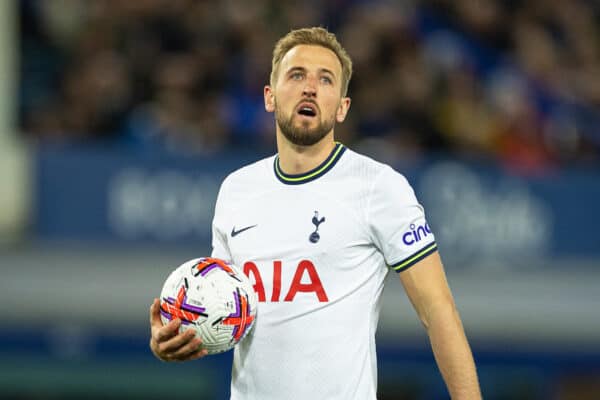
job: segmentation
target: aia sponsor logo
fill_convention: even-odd
[[[412,224],[409,226],[409,230],[402,235],[402,239],[405,244],[409,246],[422,240],[432,233],[430,228],[426,222],[424,225],[418,225]]]
[[[272,266],[272,272],[271,293],[268,293],[268,287],[263,279],[263,275],[269,275],[265,269],[270,267],[268,265],[262,264],[263,274],[260,273],[261,269],[257,263],[250,261],[245,262],[243,268],[244,272],[253,283],[253,288],[257,294],[259,302],[266,302],[268,298],[272,302],[289,302],[293,301],[297,295],[307,295],[312,297],[321,302],[328,302],[329,300],[321,279],[315,266],[310,260],[301,260],[295,267],[295,271],[291,281],[287,281],[282,278],[282,266],[283,264],[281,260],[274,260]]]

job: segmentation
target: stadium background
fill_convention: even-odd
[[[163,364],[152,358],[147,349],[147,309],[170,269],[191,257],[208,254],[211,213],[220,180],[233,169],[274,151],[272,117],[263,111],[261,93],[268,76],[272,46],[277,37],[295,27],[322,24],[337,33],[355,61],[355,74],[350,89],[353,104],[349,120],[335,130],[339,141],[389,163],[407,175],[428,212],[472,346],[486,399],[597,399],[600,395],[600,237],[596,231],[600,218],[600,3],[590,0],[555,2],[540,0],[275,1],[109,0],[7,0],[0,2],[0,303],[0,397],[9,399],[164,398],[224,399],[228,389],[230,354],[188,364]],[[441,399],[445,393],[424,333],[395,276],[391,276],[385,292],[378,344],[381,399]]]

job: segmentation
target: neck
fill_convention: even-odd
[[[302,146],[296,145],[290,142],[279,132],[277,132],[277,145],[279,160],[279,166],[284,173],[293,175],[306,173],[320,165],[329,155],[335,146],[333,131],[320,141],[314,145],[306,146]]]

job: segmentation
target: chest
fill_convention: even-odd
[[[373,252],[364,222],[360,216],[360,211],[349,201],[312,191],[288,190],[269,193],[242,203],[228,213],[221,229],[227,233],[227,243],[233,262],[244,269],[254,283],[260,301],[289,302],[299,300],[325,302],[345,290],[364,273],[364,263],[359,262]]]
[[[282,190],[264,194],[240,203],[227,212],[227,217],[221,228],[227,235],[228,247],[235,262],[255,261],[297,258],[317,258],[322,255],[343,251],[344,248],[366,240],[364,223],[360,217],[360,211],[350,202],[342,200],[313,191],[293,190]]]

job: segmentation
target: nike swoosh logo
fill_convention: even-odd
[[[256,224],[254,225],[249,226],[239,229],[240,230],[235,230],[235,225],[232,229],[231,233],[231,237],[234,237],[241,233],[257,226]]]

